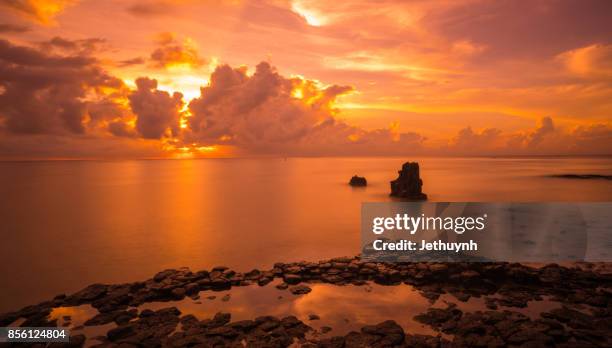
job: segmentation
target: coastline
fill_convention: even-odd
[[[85,326],[114,324],[96,342],[74,330],[71,346],[98,344],[102,347],[147,345],[152,346],[187,346],[195,342],[210,346],[215,345],[232,346],[244,341],[254,346],[288,346],[297,341],[300,346],[321,347],[366,345],[373,346],[469,346],[476,342],[488,342],[494,346],[530,344],[608,346],[612,341],[612,335],[607,325],[612,319],[612,274],[606,264],[585,263],[568,267],[553,264],[535,268],[520,264],[498,263],[402,263],[398,264],[365,262],[358,257],[342,257],[316,262],[277,263],[271,270],[252,270],[243,274],[222,266],[194,272],[186,268],[165,270],[144,281],[114,285],[93,284],[71,295],[58,295],[54,299],[13,312],[0,315],[0,326],[19,324],[24,327],[64,325],[48,316],[56,308],[90,305],[97,310],[97,314],[85,322]],[[307,296],[313,286],[320,283],[336,286],[340,292],[346,284],[365,288],[373,283],[385,286],[412,286],[432,302],[448,293],[455,299],[443,308],[428,308],[424,313],[411,313],[416,320],[432,328],[438,335],[424,335],[407,332],[393,319],[373,324],[340,336],[320,335],[321,331],[312,329],[309,322],[293,316],[281,318],[267,315],[247,320],[231,321],[231,313],[220,312],[211,318],[198,318],[191,314],[184,315],[175,307],[154,310],[137,308],[146,303],[160,303],[197,298],[238,287],[274,287],[295,296]],[[560,303],[560,307],[542,313],[536,319],[516,311],[544,298]],[[483,298],[487,308],[471,312],[463,311],[457,305],[474,298]],[[370,296],[365,292],[363,302]]]

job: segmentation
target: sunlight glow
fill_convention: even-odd
[[[305,9],[301,3],[295,0],[292,4],[292,11],[296,13],[305,19],[305,20],[310,26],[319,27],[325,24],[325,21],[323,16],[310,10]]]

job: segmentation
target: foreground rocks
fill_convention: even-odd
[[[18,319],[26,320],[20,326],[56,326],[57,322],[47,319],[53,307],[89,304],[100,312],[84,325],[117,324],[116,328],[108,331],[103,346],[166,346],[171,347],[194,346],[237,346],[243,342],[256,347],[285,347],[297,341],[304,346],[339,347],[368,346],[376,347],[401,346],[420,347],[455,346],[612,346],[612,275],[604,269],[597,269],[591,264],[581,264],[570,268],[552,264],[538,269],[519,264],[499,263],[386,263],[364,262],[359,257],[343,257],[317,262],[277,263],[271,270],[253,270],[243,273],[221,266],[195,272],[186,268],[165,270],[144,281],[115,285],[93,284],[72,295],[60,295],[51,300],[0,316],[0,326],[6,326]],[[386,285],[410,284],[433,303],[441,294],[450,294],[459,301],[467,301],[472,297],[482,297],[490,311],[464,313],[452,304],[445,308],[431,308],[428,312],[407,314],[444,335],[437,337],[406,334],[396,323],[389,321],[338,337],[316,339],[307,337],[311,328],[294,317],[281,318],[263,317],[246,321],[232,322],[230,313],[219,313],[212,318],[201,321],[192,316],[182,316],[175,307],[157,311],[144,310],[139,313],[133,308],[145,303],[178,300],[206,291],[225,290],[235,286],[264,286],[275,279],[283,280],[276,287],[298,296],[311,292],[310,283],[330,283],[336,285],[365,285],[370,282]],[[526,307],[529,301],[538,301],[544,298],[563,303],[563,307],[543,313],[539,319],[531,319],[510,309]]]

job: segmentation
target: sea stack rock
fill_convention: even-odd
[[[391,190],[391,196],[415,200],[427,200],[427,195],[422,192],[422,187],[423,183],[420,177],[419,168],[419,164],[416,162],[407,162],[403,164],[402,169],[398,171],[399,175],[397,179],[390,182]]]
[[[352,177],[349,182],[349,185],[354,186],[367,186],[367,181],[365,177],[360,177],[356,175]]]

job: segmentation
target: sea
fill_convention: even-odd
[[[404,161],[417,161],[420,165],[423,189],[432,202],[602,202],[612,200],[612,179],[572,179],[552,176],[568,174],[612,175],[612,157],[478,158],[415,158],[348,157],[344,158],[264,158],[96,161],[42,161],[0,162],[0,313],[43,301],[63,293],[71,293],[93,283],[117,283],[143,280],[166,268],[188,267],[195,271],[222,265],[241,271],[270,268],[276,262],[309,260],[313,261],[340,256],[352,256],[359,253],[361,202],[391,202],[389,181],[395,179]],[[351,187],[347,183],[353,174],[367,177],[368,187]]]

